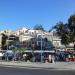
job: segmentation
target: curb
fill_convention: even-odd
[[[39,67],[28,66],[24,66],[14,65],[10,65],[0,64],[0,66],[9,67],[21,68],[29,68],[40,69],[53,69],[55,68],[51,68]]]

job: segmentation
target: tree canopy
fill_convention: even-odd
[[[51,29],[55,29],[57,34],[58,34],[58,37],[59,35],[61,39],[61,43],[65,45],[70,44],[68,43],[73,43],[74,45],[74,51],[75,49],[75,14],[74,14],[70,16],[67,23],[64,24],[63,22],[59,22]]]
[[[34,26],[34,30],[40,30],[44,31],[44,29],[42,25],[41,24],[37,24]]]
[[[73,42],[74,44],[75,40],[75,13],[73,16],[72,14],[68,20],[68,27],[69,29],[71,42]]]

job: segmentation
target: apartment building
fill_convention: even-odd
[[[59,48],[64,48],[64,45],[61,44],[61,40],[58,36],[54,35],[56,33],[52,32],[46,32],[39,30],[33,30],[25,28],[20,28],[22,29],[17,30],[15,34],[19,36],[20,43],[21,42],[28,41],[32,39],[36,38],[36,41],[37,45],[41,43],[41,39],[38,38],[40,38],[45,39],[43,38],[47,38],[50,43],[43,42],[43,45],[49,47],[51,50],[52,47]]]
[[[18,37],[20,43],[25,44],[25,43],[28,44],[29,42],[29,44],[33,44],[33,43],[33,41],[37,41],[36,42],[37,46],[39,43],[39,45],[43,44],[41,45],[46,46],[46,48],[54,49],[53,48],[59,49],[63,49],[65,46],[61,44],[61,39],[54,33],[56,32],[47,32],[39,30],[36,30],[28,29],[24,27],[15,31],[8,30],[0,32],[5,34],[10,37],[9,38],[11,38],[10,34],[11,35],[12,35],[16,37]],[[2,41],[1,43],[2,39],[2,35],[0,33],[0,50],[1,48],[2,43],[1,45]],[[33,39],[36,39],[34,40],[32,41],[32,43],[30,42],[32,38]],[[42,40],[42,44],[41,42]],[[42,38],[42,39],[41,40],[41,38]],[[9,40],[10,40],[11,39],[9,39]],[[47,43],[47,41],[48,41],[48,42]],[[28,47],[29,47],[29,46],[28,45]]]

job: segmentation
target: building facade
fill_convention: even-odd
[[[10,39],[12,37],[9,35],[14,35],[12,36],[18,37],[19,40],[17,41],[22,44],[26,47],[26,46],[31,47],[31,45],[33,45],[34,44],[39,46],[39,45],[43,47],[45,47],[45,49],[50,49],[48,50],[57,49],[64,49],[65,47],[65,46],[61,44],[61,39],[54,33],[56,32],[47,32],[39,30],[34,30],[28,29],[24,27],[15,31],[8,30],[2,31],[1,30],[0,37],[0,49],[1,51],[2,41],[2,37],[1,33],[3,33],[8,36],[9,36]],[[8,39],[7,38],[7,40],[8,40]],[[34,43],[33,44],[33,42],[34,42]],[[27,44],[28,45],[26,45],[26,44]]]

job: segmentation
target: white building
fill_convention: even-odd
[[[15,35],[19,36],[20,43],[21,42],[26,41],[32,39],[30,38],[34,38],[35,34],[35,30],[30,30],[24,27],[20,29],[16,31],[15,30]]]
[[[20,43],[21,42],[26,41],[30,40],[30,39],[35,37],[35,38],[43,36],[41,37],[43,38],[47,38],[48,40],[49,41],[57,48],[65,47],[61,44],[61,39],[57,36],[54,35],[54,32],[46,32],[39,30],[34,30],[28,29],[24,27],[20,29],[15,32],[15,34],[19,36]]]
[[[39,38],[37,37],[47,38],[49,42],[50,41],[52,43],[55,48],[64,48],[65,46],[61,44],[61,40],[57,35],[56,36],[54,32],[45,32],[40,30],[36,30],[28,29],[24,27],[15,31],[8,30],[2,31],[0,33],[6,33],[4,34],[9,35],[11,35],[12,34],[19,37],[19,41],[21,42],[28,41],[32,38]],[[0,34],[0,49],[1,47],[2,35]],[[72,46],[74,45],[72,44],[71,44]],[[38,42],[39,42],[39,41],[38,40]]]

